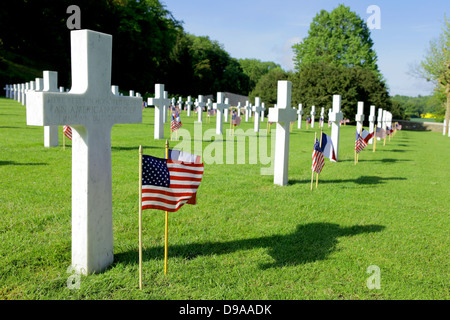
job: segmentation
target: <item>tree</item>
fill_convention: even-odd
[[[245,75],[247,75],[249,79],[249,85],[248,90],[249,92],[253,90],[261,77],[268,73],[271,69],[281,68],[281,66],[273,62],[263,62],[257,59],[239,59],[239,63]]]
[[[442,28],[443,33],[436,39],[431,41],[427,55],[421,63],[418,71],[419,75],[428,80],[436,82],[436,91],[438,95],[445,93],[446,97],[446,108],[445,119],[448,124],[450,120],[450,21],[445,17],[444,25]],[[446,133],[448,132],[448,125],[446,131]]]
[[[250,100],[254,103],[254,97],[260,97],[265,104],[266,109],[274,106],[277,102],[277,88],[278,80],[288,80],[289,74],[280,68],[276,68],[271,70],[266,74],[260,78],[253,91],[249,95]]]
[[[307,36],[303,41],[297,44],[293,45],[295,67],[298,71],[304,66],[312,63],[323,62],[350,67],[358,66],[369,69],[380,76],[376,62],[377,58],[373,46],[373,42],[370,37],[370,32],[364,20],[349,8],[341,4],[330,13],[322,9],[314,18]]]

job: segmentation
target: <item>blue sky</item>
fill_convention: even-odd
[[[409,0],[316,0],[229,0],[225,1],[211,0],[160,0],[177,20],[183,21],[183,27],[186,32],[199,36],[207,36],[223,45],[225,50],[234,58],[251,58],[279,63],[285,70],[293,69],[291,46],[307,36],[310,24],[317,13],[322,9],[331,11],[341,3],[349,7],[367,22],[372,12],[367,13],[368,6],[375,5],[380,8],[380,29],[371,29],[371,36],[378,59],[378,66],[387,81],[391,95],[398,94],[412,96],[432,94],[433,84],[409,75],[412,65],[420,63],[427,51],[430,41],[441,34],[445,15],[450,16],[450,0],[431,0],[427,1]]]

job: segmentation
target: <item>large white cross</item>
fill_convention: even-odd
[[[111,127],[117,123],[142,123],[142,99],[137,97],[126,97],[114,96],[111,91],[112,36],[89,30],[73,30],[71,34],[71,44],[72,88],[69,93],[49,92],[31,92],[27,112],[27,124],[40,126],[51,125],[70,125],[72,129],[72,256],[72,266],[80,273],[87,274],[103,270],[113,262],[112,186],[111,157]]]
[[[57,147],[59,144],[58,129],[58,125],[53,125],[49,126],[44,126],[44,147]],[[43,92],[58,92],[57,84],[57,80],[58,74],[54,71],[43,71]]]
[[[341,96],[339,95],[333,95],[333,109],[331,113],[329,113],[329,119],[332,123],[332,130],[331,137],[335,153],[336,159],[338,162],[339,150],[340,127],[340,121],[344,120],[343,119],[343,114],[341,111]]]
[[[254,130],[255,132],[259,132],[260,114],[261,110],[262,112],[263,110],[261,103],[261,98],[259,97],[255,97],[255,104],[252,109],[254,113]]]
[[[198,98],[196,105],[197,106],[198,116],[198,122],[202,122],[203,118],[203,108],[205,107],[206,103],[204,101],[204,97],[203,95],[199,95]]]
[[[274,160],[274,184],[285,186],[288,182],[289,147],[289,135],[290,122],[296,120],[296,110],[291,108],[291,96],[292,82],[283,80],[285,81],[278,81],[277,96],[277,103],[275,108],[269,108],[268,119],[269,122],[277,122],[276,127],[275,157]]]
[[[224,95],[222,92],[218,92],[217,95],[217,102],[213,104],[213,109],[215,109],[217,113],[216,116],[216,134],[218,135],[222,135],[223,133],[223,114],[224,110],[228,110],[229,106],[229,105],[223,102],[224,100]]]
[[[301,129],[302,120],[303,110],[302,104],[298,104],[298,108],[297,112],[298,118],[298,129]]]
[[[148,98],[148,106],[155,106],[154,119],[154,139],[164,139],[164,122],[163,118],[164,114],[163,110],[165,105],[169,103],[168,99],[164,98],[164,84],[155,84],[155,98]]]

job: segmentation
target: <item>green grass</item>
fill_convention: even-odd
[[[81,277],[80,289],[68,289],[67,283],[71,258],[71,141],[65,147],[43,148],[43,128],[26,126],[25,107],[9,99],[0,99],[0,299],[279,299],[449,299],[449,223],[450,139],[439,133],[400,131],[384,146],[378,142],[376,153],[371,151],[371,145],[361,153],[358,165],[354,164],[354,126],[341,126],[340,163],[327,162],[319,178],[318,188],[310,192],[311,160],[314,131],[294,128],[290,138],[289,186],[281,187],[273,184],[273,176],[260,176],[260,169],[269,165],[248,164],[249,154],[247,141],[247,164],[205,164],[205,173],[198,194],[198,205],[187,205],[177,212],[169,215],[169,272],[164,276],[164,211],[144,210],[143,221],[143,290],[138,290],[138,146],[143,145],[145,154],[164,157],[164,140],[153,140],[153,109],[144,109],[143,124],[115,125],[112,130],[112,152],[114,263],[102,273]],[[369,276],[367,270],[373,264],[381,269],[381,289],[368,289],[366,282]],[[183,127],[193,133],[193,119],[182,115]],[[205,121],[203,130],[215,128],[214,121]],[[242,123],[243,130],[252,129],[252,123]],[[209,142],[203,141],[203,148],[208,148]],[[167,124],[164,133],[169,136]]]

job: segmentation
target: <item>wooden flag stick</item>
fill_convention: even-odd
[[[142,147],[140,144],[139,149],[139,289],[142,289]]]
[[[312,168],[311,168],[312,172],[311,181],[311,192],[313,189],[314,173],[314,169]],[[314,144],[316,143],[317,133],[316,131],[315,133]]]
[[[376,148],[376,144],[377,138],[376,133],[377,127],[375,123],[374,126],[374,130],[373,145],[373,152],[375,152]]]
[[[65,151],[65,138],[64,127],[63,130],[63,151]]]
[[[164,273],[166,276],[167,272],[167,268],[168,252],[168,211],[165,211],[165,248],[164,267]],[[168,159],[169,148],[169,144],[168,140],[166,140],[165,147],[165,159]]]
[[[323,129],[321,128],[320,144],[319,145],[321,149],[322,141]],[[318,179],[319,175],[320,174],[316,173],[316,190],[318,186]]]

